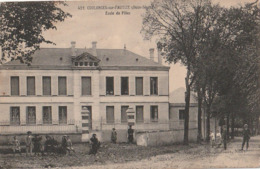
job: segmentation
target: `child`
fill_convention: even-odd
[[[215,136],[214,132],[211,131],[210,136],[210,140],[211,146],[212,148],[215,144]]]
[[[42,141],[42,137],[38,137],[38,136],[36,133],[35,136],[32,140],[34,145],[34,149],[35,155],[40,154],[38,153],[42,153],[42,155],[44,155],[42,150],[42,146],[41,141]]]
[[[115,129],[116,128],[113,128],[111,134],[111,141],[112,143],[116,143],[117,139],[117,133]]]
[[[14,156],[17,150],[20,154],[21,156],[21,149],[19,140],[15,137],[17,136],[14,136],[14,138],[12,142],[13,148],[13,149]]]
[[[32,135],[31,137],[32,132],[28,131],[27,133],[26,142],[26,155],[27,157],[29,152],[32,157],[32,150],[33,146],[32,139]]]
[[[95,156],[100,146],[100,143],[96,137],[96,134],[93,134],[90,140],[91,142],[91,146],[92,144],[90,152],[88,153],[90,154],[94,154]]]
[[[221,144],[222,143],[222,139],[221,134],[219,130],[217,130],[216,137],[216,144],[219,148]]]
[[[69,151],[69,155],[72,150],[75,154],[75,151],[72,146],[72,142],[69,136],[67,136],[67,150]]]

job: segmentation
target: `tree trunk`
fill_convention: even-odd
[[[207,118],[206,116],[207,119],[205,120],[207,120],[206,125],[206,135],[207,133],[206,137],[206,141],[209,142],[210,140],[210,107],[207,103],[206,114]]]
[[[230,131],[229,133],[230,125],[229,123],[230,119],[230,114],[228,112],[227,117],[227,137],[228,141],[230,137]]]
[[[197,91],[198,97],[198,129],[197,138],[197,142],[200,143],[201,141],[202,135],[201,126],[201,122],[202,108],[202,96],[201,91],[199,86]]]
[[[189,133],[189,114],[190,98],[190,86],[189,81],[190,71],[188,67],[187,74],[187,75],[185,79],[186,86],[185,99],[185,114],[184,129],[184,137],[183,144],[186,145],[189,143],[188,137]]]
[[[234,129],[235,125],[234,122],[235,124],[235,119],[234,112],[232,112],[231,121],[231,139],[234,139]]]

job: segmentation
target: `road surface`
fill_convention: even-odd
[[[212,148],[207,145],[200,146],[198,147],[180,151],[175,153],[160,155],[147,159],[135,162],[131,162],[118,164],[113,163],[104,165],[93,165],[85,167],[74,167],[77,168],[88,168],[107,169],[105,168],[114,169],[142,169],[146,168],[153,169],[157,169],[162,168],[167,169],[178,168],[185,169],[191,168],[195,169],[214,168],[260,168],[260,136],[251,137],[249,149],[246,151],[241,151],[241,146],[242,138],[236,138],[228,144],[228,149],[224,151],[223,147],[217,148]]]

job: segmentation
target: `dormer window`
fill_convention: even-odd
[[[82,55],[77,56],[71,60],[73,61],[71,62],[75,62],[72,64],[76,67],[92,67],[96,66],[95,67],[99,65],[100,60],[96,57],[86,52],[84,53],[80,54]]]

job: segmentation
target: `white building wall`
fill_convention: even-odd
[[[135,125],[136,130],[165,130],[169,129],[168,121],[169,111],[169,100],[168,71],[116,70],[33,70],[0,70],[0,80],[1,84],[0,89],[0,117],[1,115],[0,123],[5,125],[0,125],[0,132],[24,132],[27,130],[35,131],[36,129],[41,133],[48,132],[52,133],[59,132],[81,132],[81,106],[92,106],[92,130],[97,132],[104,130],[110,131],[113,126],[123,130],[127,130],[127,124],[121,124],[121,105],[127,105],[131,106],[135,109],[136,105],[144,105],[144,123]],[[17,128],[17,126],[8,126],[10,121],[10,106],[19,106],[20,108],[21,128]],[[90,96],[81,96],[81,76],[90,76],[92,84],[92,92]],[[26,106],[36,106],[36,126],[26,126]],[[52,106],[52,115],[53,125],[42,125],[42,106]],[[20,90],[20,96],[10,96],[10,76],[19,76]],[[51,96],[42,96],[42,76],[51,76]],[[67,96],[58,96],[58,76],[67,76]],[[26,80],[27,76],[35,76],[35,82],[36,96],[27,96],[27,87]],[[110,125],[106,124],[106,106],[110,106],[108,105],[115,106],[115,124]],[[67,117],[68,121],[66,125],[58,125],[59,112],[58,114],[58,106],[67,106]],[[114,76],[114,96],[106,96],[106,76]],[[143,77],[143,96],[135,96],[135,77]],[[129,95],[121,96],[121,77],[129,77]],[[158,95],[150,96],[150,77],[158,77]],[[150,116],[150,105],[158,105],[159,119],[157,123],[151,123]]]

